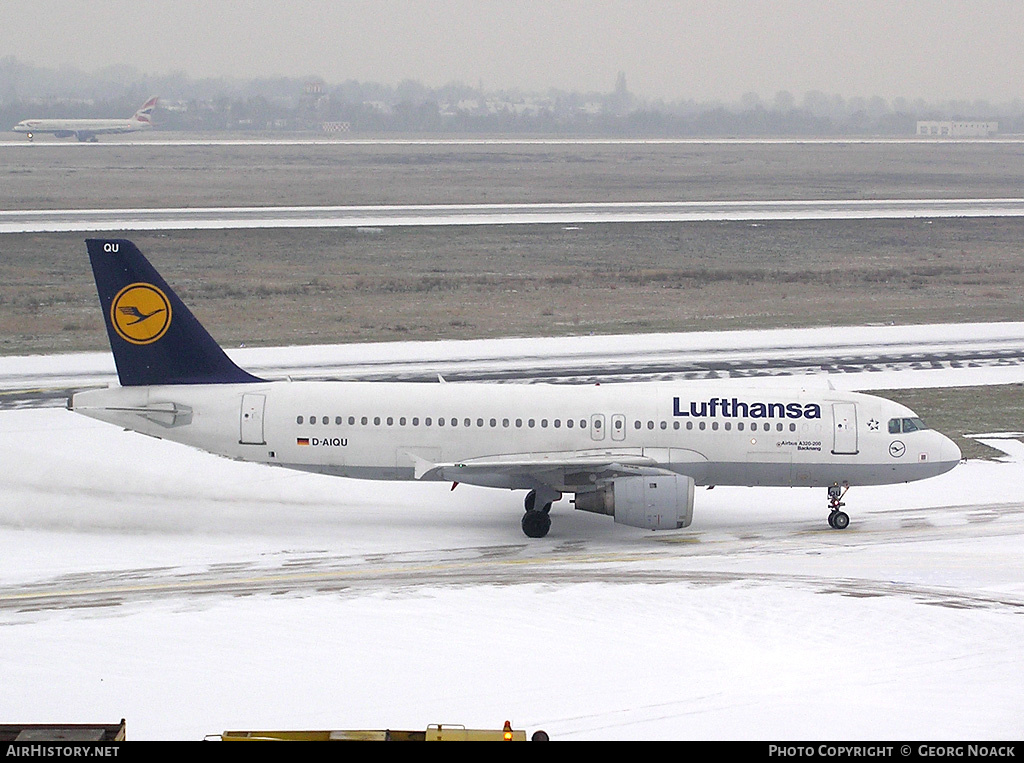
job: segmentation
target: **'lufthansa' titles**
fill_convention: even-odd
[[[768,418],[795,419],[821,419],[821,406],[815,403],[781,402],[752,402],[742,401],[734,397],[730,399],[713,397],[706,401],[682,403],[680,397],[673,397],[673,415],[679,417],[716,417],[764,419]]]

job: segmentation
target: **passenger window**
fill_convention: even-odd
[[[337,425],[341,425],[342,423],[342,417],[340,416],[336,416],[335,420],[335,424]]]
[[[304,417],[300,415],[301,416],[297,416],[296,422],[301,425],[304,421]]]
[[[390,417],[387,417],[386,422],[388,426],[393,426],[394,421],[393,417],[388,416]]]

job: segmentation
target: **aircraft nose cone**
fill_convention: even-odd
[[[947,470],[951,469],[961,461],[962,457],[962,452],[956,443],[950,438],[943,436],[943,441],[940,452],[941,461]]]

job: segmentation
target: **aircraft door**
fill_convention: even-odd
[[[625,439],[626,427],[625,416],[621,414],[612,415],[611,422],[611,438],[617,441],[621,441]]]
[[[856,413],[856,405],[852,403],[833,403],[834,430],[834,442],[832,454],[841,454],[852,455],[858,453],[858,439]]]
[[[593,414],[590,421],[591,427],[591,436],[593,440],[599,441],[605,439],[605,417],[601,414]]]
[[[243,394],[240,413],[240,444],[265,444],[264,431],[264,419],[265,395],[259,394]]]

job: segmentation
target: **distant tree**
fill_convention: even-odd
[[[773,110],[783,112],[792,111],[795,107],[795,98],[789,91],[781,90],[776,93],[774,97],[772,106]]]
[[[626,114],[634,108],[636,100],[628,89],[625,72],[619,71],[617,75],[614,88],[610,96],[605,100],[608,111],[612,114],[621,116]]]

